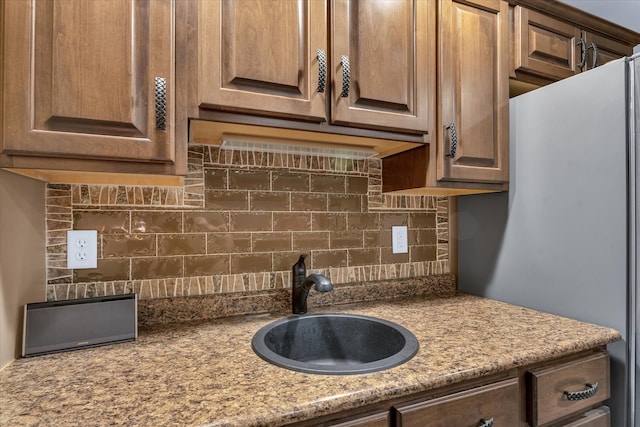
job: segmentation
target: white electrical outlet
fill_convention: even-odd
[[[392,251],[394,254],[401,253],[408,253],[408,247],[407,226],[392,226]]]
[[[67,232],[67,269],[76,269],[97,268],[97,230],[72,230]]]

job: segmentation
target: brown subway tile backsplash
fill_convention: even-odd
[[[73,270],[73,280],[75,283],[82,282],[96,282],[109,281],[126,280],[130,279],[130,258],[113,258],[111,259],[99,259],[98,261],[97,268],[91,269],[79,269]]]
[[[362,203],[363,196],[359,195],[350,195],[352,194],[345,195],[329,194],[329,211],[359,212],[363,212],[363,201]]]
[[[181,277],[184,275],[183,262],[183,257],[156,257],[134,258],[131,259],[131,279],[157,279],[169,277]]]
[[[400,264],[409,263],[410,259],[409,253],[402,253],[394,254],[391,247],[383,247],[380,249],[381,253],[381,261],[380,259],[381,264]]]
[[[333,249],[361,248],[363,247],[363,231],[332,231],[330,234],[330,248]]]
[[[269,252],[292,251],[292,237],[290,232],[275,232],[271,233],[252,233],[252,252]]]
[[[198,276],[221,275],[230,274],[230,255],[205,255],[203,256],[184,256],[184,276],[188,277],[193,276]]]
[[[436,259],[436,245],[431,245],[429,246],[412,246],[410,249],[410,261],[413,262],[427,261]]]
[[[350,249],[348,252],[348,264],[351,266],[378,265],[380,262],[380,248],[368,248],[366,249]]]
[[[205,190],[205,205],[206,209],[211,210],[227,211],[234,210],[249,210],[249,195],[248,191],[242,191],[212,190]]]
[[[353,194],[359,194],[366,195],[369,190],[369,179],[366,177],[359,177],[346,176],[346,192]]]
[[[220,150],[214,146],[189,145],[189,170],[184,187],[48,184],[46,192],[47,299],[79,298],[136,291],[141,299],[229,292],[249,292],[290,286],[292,266],[302,253],[307,253],[307,272],[322,272],[337,284],[357,280],[377,280],[449,273],[448,198],[382,194],[381,159],[350,160],[327,157]],[[71,271],[66,268],[66,232],[72,229],[93,229],[99,232],[98,268]],[[395,225],[408,225],[409,254],[393,254],[391,250],[391,227]]]
[[[73,229],[78,230],[98,230],[99,233],[130,233],[130,213],[127,211],[86,211],[78,210],[73,213]]]
[[[270,231],[272,228],[272,214],[269,212],[250,212],[245,213],[241,212],[232,212],[230,215],[230,231]]]
[[[227,189],[228,177],[228,169],[210,168],[204,168],[204,182],[205,188],[210,189]]]
[[[260,171],[239,169],[241,170],[230,170],[228,180],[229,189],[261,190],[270,190],[270,171]]]
[[[145,211],[133,211],[131,215],[131,223],[132,233],[181,233],[183,229],[182,226],[182,212],[167,212]]]
[[[418,213],[409,213],[409,228],[436,228],[436,216],[435,212],[422,212]]]
[[[315,231],[327,230],[330,231],[342,231],[347,229],[347,213],[312,213],[312,229]]]
[[[291,211],[327,211],[327,201],[328,199],[326,194],[308,193],[291,193]]]
[[[273,212],[273,231],[305,231],[311,229],[312,219],[312,214],[305,212]]]
[[[331,250],[329,251],[313,251],[311,264],[314,269],[332,268],[347,267],[348,263],[348,254],[347,250]]]
[[[301,251],[308,251],[322,249],[329,249],[329,232],[293,232],[293,249]]]
[[[223,233],[207,233],[207,254],[213,254],[240,253],[247,253],[251,252],[251,233],[236,233],[227,232]]]
[[[252,192],[250,194],[250,210],[255,211],[290,211],[290,193],[286,192]]]
[[[106,234],[102,236],[102,258],[118,258],[144,256],[156,256],[156,234],[147,235],[139,234],[132,235],[128,234]]]
[[[317,192],[336,193],[340,194],[345,192],[345,183],[346,181],[345,176],[335,175],[329,175],[311,174],[311,192]]]
[[[310,174],[286,172],[273,172],[272,177],[272,191],[285,191],[306,192],[310,191]]]
[[[229,221],[229,213],[225,212],[216,212],[218,211],[211,212],[201,211],[199,212],[187,212],[183,213],[184,223],[184,232],[188,233],[199,232],[219,232],[228,231]]]
[[[239,274],[271,271],[272,267],[272,257],[270,253],[259,253],[257,254],[239,254],[231,255],[231,274]]]
[[[381,213],[379,217],[380,221],[380,227],[383,229],[387,229],[393,226],[408,226],[409,215],[405,213]]]
[[[376,230],[380,229],[380,215],[377,213],[350,213],[347,217],[348,230]]]
[[[158,234],[158,256],[181,255],[189,255],[206,254],[206,249],[207,245],[206,240],[206,234],[202,233],[192,233],[188,234]]]

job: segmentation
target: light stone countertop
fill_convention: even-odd
[[[406,364],[381,372],[362,375],[332,376],[305,374],[273,366],[256,356],[251,349],[251,338],[259,328],[286,315],[268,314],[141,328],[139,339],[134,342],[17,360],[0,373],[0,426],[86,426],[122,425],[157,426],[276,426],[329,414],[499,372],[607,344],[622,338],[617,331],[466,294],[454,294],[444,297],[421,297],[318,308],[310,306],[309,312],[345,312],[380,317],[397,323],[411,330],[421,343],[419,353]]]

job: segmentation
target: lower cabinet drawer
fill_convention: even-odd
[[[396,427],[403,427],[474,427],[495,425],[496,426],[519,426],[519,407],[520,397],[518,380],[514,378],[456,393],[438,398],[410,404],[395,406]]]
[[[346,421],[340,422],[336,424],[331,424],[332,427],[389,427],[389,414],[387,410],[386,412],[365,416],[358,418]]]
[[[563,427],[610,427],[610,413],[609,408],[605,406],[601,406],[601,407],[585,412],[581,417],[574,421],[564,425]]]
[[[607,352],[603,351],[577,359],[527,372],[527,419],[530,425],[534,426],[543,425],[550,422],[595,406],[610,397],[609,374],[609,356]]]

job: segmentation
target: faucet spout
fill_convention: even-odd
[[[307,311],[307,300],[308,294],[312,286],[319,292],[330,292],[333,288],[331,281],[325,275],[314,273],[306,277],[306,268],[304,261],[306,254],[303,254],[292,268],[292,310],[293,314],[305,314]]]

